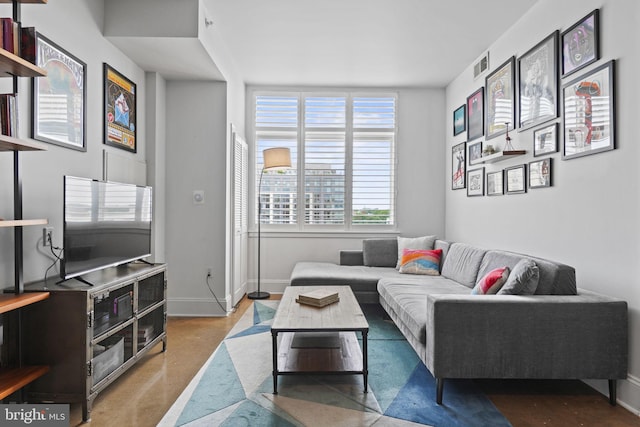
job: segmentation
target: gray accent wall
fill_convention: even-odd
[[[532,254],[566,263],[576,268],[578,287],[627,300],[629,307],[629,379],[619,382],[618,394],[619,402],[637,414],[640,407],[640,278],[638,264],[640,257],[640,199],[638,169],[640,154],[637,135],[639,109],[638,102],[637,71],[640,67],[640,51],[636,42],[640,39],[640,3],[634,0],[569,0],[563,1],[541,0],[489,48],[491,67],[490,72],[513,55],[519,57],[555,30],[565,30],[594,9],[600,8],[601,60],[564,80],[569,81],[612,59],[616,60],[617,149],[604,153],[563,161],[559,152],[553,155],[553,187],[530,190],[525,194],[490,197],[466,197],[466,190],[451,191],[451,147],[465,140],[466,135],[452,136],[452,132],[447,132],[446,175],[446,238],[491,248],[498,248]],[[473,81],[472,60],[469,66],[446,87],[446,130],[452,129],[452,114],[475,90],[484,85],[484,78]],[[514,148],[527,150],[527,154],[507,161],[486,165],[485,173],[532,161],[533,129],[511,132]],[[607,389],[605,381],[588,382],[604,393]],[[492,144],[504,144],[504,135],[488,140]],[[560,126],[559,142],[562,142],[562,126]]]

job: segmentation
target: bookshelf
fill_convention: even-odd
[[[11,396],[12,400],[22,400],[23,395],[16,394],[24,387],[45,375],[51,369],[46,364],[26,365],[23,360],[23,342],[22,333],[23,311],[28,308],[49,298],[49,291],[24,294],[23,269],[23,227],[47,224],[47,219],[23,219],[22,214],[22,187],[20,153],[24,151],[39,151],[46,150],[45,146],[37,142],[0,134],[0,152],[11,152],[13,156],[13,219],[0,220],[0,228],[14,228],[14,285],[12,290],[0,291],[0,320],[3,330],[4,341],[0,349],[0,401]],[[46,71],[25,60],[19,56],[0,48],[0,77],[9,77],[13,79],[14,94],[18,91],[17,78],[22,77],[31,77],[46,76]],[[0,0],[0,3],[11,3],[13,7],[13,21],[20,21],[20,3],[36,3],[45,4],[47,0]]]

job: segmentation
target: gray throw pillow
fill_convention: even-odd
[[[505,284],[498,292],[499,295],[533,295],[538,285],[539,279],[539,270],[535,262],[529,259],[522,259],[514,266]]]
[[[434,244],[437,236],[427,236],[412,238],[408,238],[397,236],[397,251],[398,249],[397,257],[396,270],[397,268],[399,271],[404,248],[405,249],[422,250],[429,250],[434,248]]]
[[[363,263],[365,266],[376,267],[395,267],[397,260],[397,244],[396,239],[390,238],[385,239],[363,239]]]

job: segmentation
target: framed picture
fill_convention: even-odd
[[[563,125],[564,137],[562,149],[562,156],[565,160],[615,149],[615,114],[614,83],[614,67],[615,63],[613,60],[578,78],[563,85]]]
[[[505,185],[506,194],[515,194],[522,193],[526,192],[526,165],[520,165],[506,168],[504,173]]]
[[[104,62],[104,144],[120,148],[134,153],[137,151],[136,128],[136,84]]]
[[[466,108],[467,110],[467,138],[469,141],[475,139],[484,135],[484,87],[483,86],[467,98]]]
[[[489,139],[506,132],[507,128],[513,129],[515,122],[515,58],[512,57],[499,67],[486,78],[486,133],[486,138]]]
[[[557,30],[518,59],[519,103],[518,107],[519,115],[519,128],[524,129],[532,127],[557,117],[557,107],[558,69],[557,62],[558,31]]]
[[[491,172],[487,172],[486,176],[487,194],[489,196],[504,195],[503,186],[503,171],[501,170],[499,171]]]
[[[81,151],[86,151],[86,64],[41,34],[36,32],[35,44],[36,54],[36,64],[47,71],[47,76],[33,79],[33,98],[32,137],[37,140]]]
[[[550,187],[552,184],[552,158],[546,158],[540,160],[534,161],[529,163],[529,188],[535,189],[536,188]]]
[[[466,105],[462,105],[454,111],[453,116],[453,135],[455,136],[465,131],[466,129]]]
[[[465,188],[466,168],[466,143],[464,142],[454,146],[452,149],[452,190],[462,189]]]
[[[599,59],[599,10],[596,9],[570,27],[561,34],[562,57],[562,75],[566,76],[583,68]]]
[[[484,168],[476,168],[478,169],[469,170],[467,173],[467,179],[468,183],[467,188],[467,196],[471,197],[474,196],[484,196]]]
[[[481,141],[476,143],[468,144],[468,148],[469,154],[468,153],[469,164],[472,164],[480,160],[482,156],[482,143]]]
[[[541,156],[550,153],[554,153],[558,151],[557,136],[558,123],[554,123],[554,124],[538,129],[533,132],[533,150],[534,156]]]

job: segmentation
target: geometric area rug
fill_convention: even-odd
[[[383,309],[375,304],[361,306],[370,327],[368,336],[369,388],[367,393],[363,393],[363,379],[361,375],[332,376],[283,376],[278,379],[278,395],[273,395],[271,344],[270,326],[279,300],[254,301],[162,419],[158,426],[183,426],[187,427],[214,426],[408,426],[512,426],[471,380],[447,380],[442,406],[435,403],[435,380],[392,321],[385,318]]]

